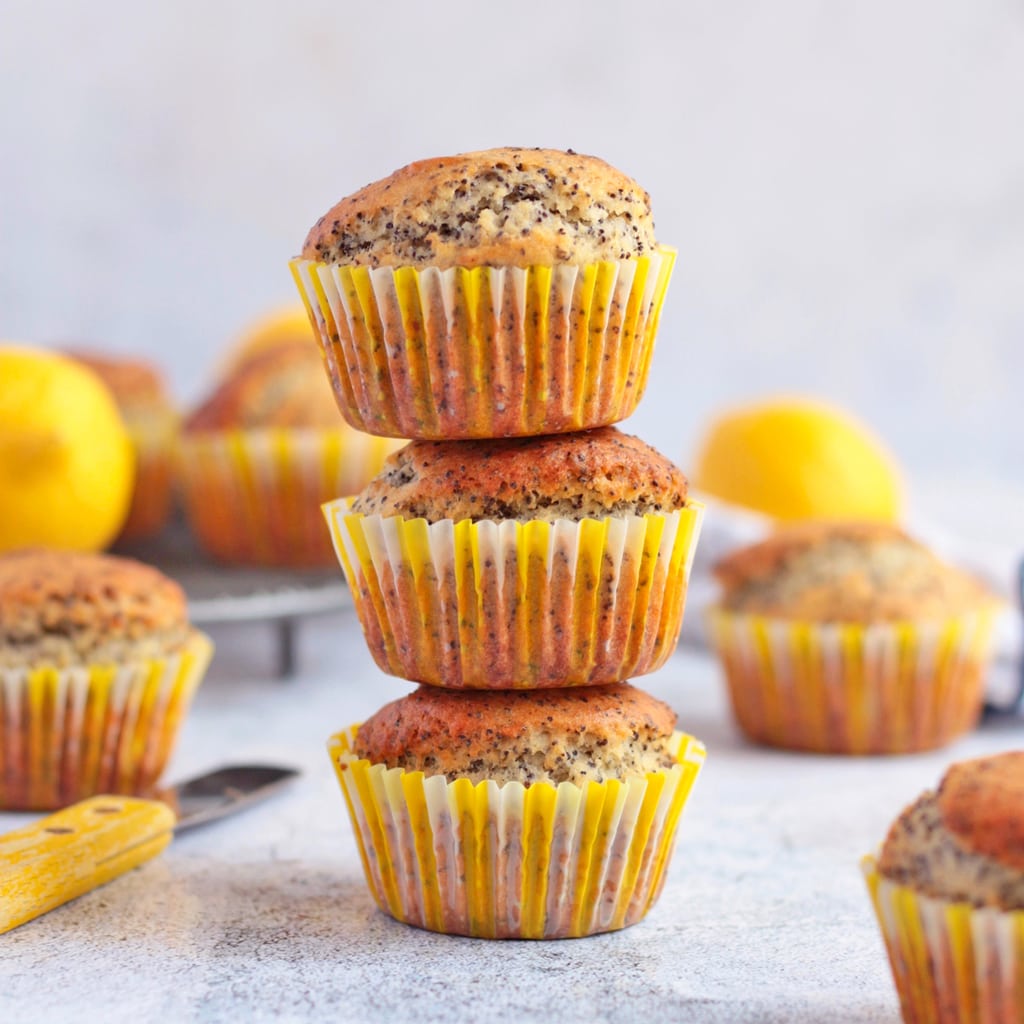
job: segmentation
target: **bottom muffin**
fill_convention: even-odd
[[[904,1020],[910,1024],[1020,1024],[1024,1019],[1024,752],[1014,752],[955,764],[948,770],[937,792],[927,792],[905,809],[891,829],[879,857],[865,857],[863,868],[888,952]]]
[[[577,937],[620,929],[641,920],[660,894],[682,811],[705,758],[704,747],[694,738],[674,731],[675,715],[665,704],[623,682],[608,686],[527,692],[455,692],[423,687],[382,709],[362,726],[354,726],[330,738],[329,748],[353,823],[367,881],[379,908],[398,920],[433,931],[479,937],[545,939]]]

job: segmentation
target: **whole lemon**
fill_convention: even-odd
[[[700,445],[695,463],[694,483],[698,488],[725,501],[753,509],[780,520],[831,519],[894,521],[900,516],[902,487],[897,465],[881,443],[856,418],[827,404],[807,399],[775,399],[731,409],[713,420]]]
[[[300,343],[308,343],[312,346],[316,346],[316,338],[304,305],[293,305],[279,308],[269,312],[249,325],[229,348],[220,363],[219,376],[227,376],[236,371],[248,360],[280,345]]]
[[[63,356],[26,347],[0,344],[0,552],[30,546],[90,551],[103,549],[118,533],[128,510],[134,475],[134,457],[131,443],[109,390],[92,371]]]

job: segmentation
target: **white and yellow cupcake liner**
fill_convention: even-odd
[[[875,858],[868,856],[861,863],[887,950],[904,1021],[908,1024],[1019,1024],[1024,1018],[1024,911],[1003,911],[928,897],[879,875]]]
[[[411,438],[448,439],[538,435],[580,430],[621,421],[634,411],[645,388],[660,313],[676,255],[673,249],[662,247],[644,257],[582,265],[458,268],[350,267],[297,259],[290,266],[323,350],[338,403],[350,425],[372,434]]]
[[[179,446],[179,479],[188,521],[202,548],[215,559],[228,564],[304,568],[326,567],[335,564],[330,534],[324,527],[320,506],[328,500],[359,491],[381,471],[386,456],[401,442],[364,435],[345,428],[336,431],[279,429],[185,434]]]
[[[502,689],[579,686],[616,682],[656,670],[677,646],[689,575],[704,507],[695,501],[672,513],[568,521],[428,521],[352,513],[347,500],[328,503],[324,509],[371,653],[384,671],[413,681],[451,688]]]
[[[135,478],[132,496],[126,520],[119,535],[119,541],[134,541],[157,535],[167,523],[173,507],[175,466],[178,426],[176,418],[168,417],[166,421],[156,426],[151,425],[143,426],[129,422],[127,426],[135,454]]]
[[[744,732],[756,742],[789,749],[842,754],[894,754],[932,749],[948,743],[974,726],[982,709],[984,676],[990,656],[995,609],[940,622],[855,624],[799,622],[734,613],[716,607],[710,614],[711,639],[722,664],[736,720]]]
[[[437,932],[491,938],[553,939],[584,936],[624,928],[642,919],[660,894],[682,811],[705,758],[704,748],[696,739],[677,732],[677,763],[670,769],[619,781],[559,785],[455,781],[370,763],[351,752],[357,726],[331,738],[328,747],[348,806],[368,884],[379,908],[399,921]]]
[[[96,794],[146,795],[152,791],[174,747],[183,720],[212,655],[212,644],[206,636],[194,630],[181,652],[171,656],[122,664],[99,664],[70,668],[44,667],[33,669],[0,668],[0,808],[11,810],[46,810],[58,808]]]

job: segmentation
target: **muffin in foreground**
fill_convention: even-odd
[[[239,358],[228,375],[186,422],[181,445],[180,480],[189,523],[203,549],[216,560],[235,565],[317,568],[334,564],[331,541],[319,511],[321,503],[356,491],[378,472],[396,443],[362,434],[349,428],[339,416],[323,371],[320,356],[307,328],[302,335],[278,341]]]
[[[944,1024],[1018,1024],[1024,1017],[1024,752],[1017,751],[954,764],[948,769],[937,792],[924,792],[894,823],[878,858],[866,857],[863,868],[884,938],[905,1021]]]
[[[181,723],[213,652],[209,639],[189,626],[184,596],[177,584],[147,565],[113,556],[34,550],[0,555],[0,808],[50,810],[98,793],[145,795],[153,789],[174,746]]]
[[[945,745],[974,726],[981,711],[991,635],[1000,602],[976,579],[949,565],[894,526],[876,523],[806,523],[783,529],[769,539],[730,555],[715,568],[723,590],[721,605],[711,611],[712,638],[723,667],[736,720],[747,735],[758,742],[791,749],[850,754],[906,753]]]
[[[641,440],[608,427],[586,432],[527,439],[456,442],[414,441],[388,458],[384,471],[352,501],[328,503],[325,510],[370,650],[382,670],[417,682],[455,688],[498,689],[581,686],[614,682],[658,669],[675,649],[682,620],[689,571],[698,536],[702,507],[688,498],[686,478],[677,467]]]
[[[676,254],[656,243],[648,194],[634,181],[598,158],[557,150],[502,148],[416,162],[340,201],[314,225],[292,270],[320,339],[339,407],[353,427],[384,436],[439,439],[521,436],[579,430],[616,422],[632,414],[645,387],[660,311]]]
[[[524,692],[456,693],[426,686],[385,707],[364,724],[333,736],[328,746],[349,809],[369,886],[380,909],[398,920],[429,930],[480,937],[545,939],[575,937],[620,929],[640,921],[660,894],[683,808],[704,760],[704,748],[697,740],[674,731],[675,715],[665,704],[625,683],[602,687]]]
[[[175,449],[179,426],[179,416],[167,392],[162,375],[153,365],[145,361],[74,349],[66,353],[96,373],[111,391],[126,425],[135,453],[135,482],[128,514],[118,539],[123,542],[153,537],[163,529],[172,511]]]

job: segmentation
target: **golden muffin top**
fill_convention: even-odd
[[[897,527],[879,523],[848,523],[814,522],[786,527],[762,542],[736,551],[715,565],[715,574],[724,589],[722,604],[731,611],[780,618],[819,622],[919,621],[954,617],[984,608],[996,600],[974,577],[949,565]]]
[[[937,898],[1014,910],[1024,909],[1024,752],[1016,751],[953,764],[947,771],[937,792],[928,791],[901,813],[889,832],[879,862],[879,871],[886,877]]]
[[[387,458],[383,472],[364,489],[353,503],[353,511],[384,516],[421,517],[433,522],[445,519],[542,520],[595,518],[675,511],[686,504],[687,481],[682,471],[648,444],[611,426],[583,432],[539,437],[460,441],[412,441]]]
[[[0,556],[0,666],[69,665],[92,662],[121,662],[164,655],[180,648],[189,633],[185,596],[179,585],[152,567],[130,559],[108,555],[38,549],[13,552]]]
[[[579,784],[667,769],[675,763],[672,737],[676,715],[665,703],[625,682],[603,686],[513,691],[452,691],[425,685],[382,708],[360,727],[354,743],[355,754],[374,763],[453,778],[529,784],[541,781]]]
[[[636,182],[600,159],[567,151],[508,147],[415,162],[341,200],[311,229],[301,253],[305,258],[330,263],[365,266],[451,266],[583,264],[644,256],[656,248],[649,196]]]
[[[345,424],[337,407],[322,361],[319,348],[312,338],[281,343],[256,352],[238,363],[209,396],[187,419],[185,429],[191,432],[271,428],[345,429]]]

